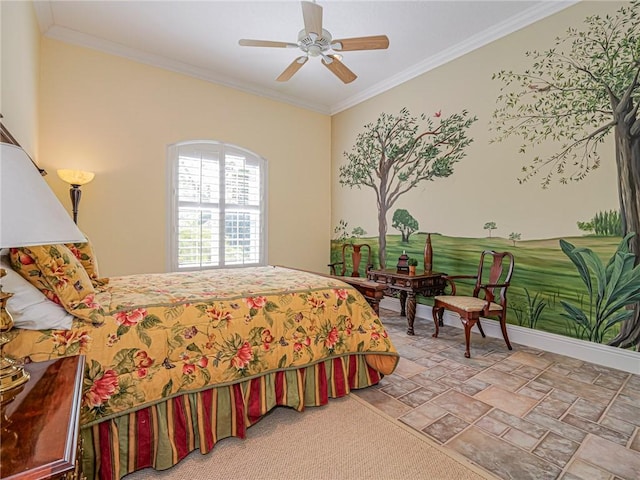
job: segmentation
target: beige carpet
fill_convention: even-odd
[[[284,408],[277,408],[250,429],[245,440],[230,438],[221,440],[207,456],[194,451],[175,467],[162,472],[146,469],[126,476],[124,480],[138,480],[152,478],[170,480],[187,479],[191,480],[208,479],[320,480],[359,479],[411,479],[458,480],[495,478],[455,453],[446,450],[355,396],[332,400],[326,406],[309,408],[303,413]]]

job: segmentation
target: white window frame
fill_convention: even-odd
[[[189,271],[209,269],[232,268],[238,268],[267,265],[267,224],[267,183],[267,160],[255,153],[241,147],[216,141],[199,140],[181,142],[167,146],[167,182],[168,188],[167,201],[167,256],[166,263],[168,271]],[[178,173],[180,148],[185,146],[196,148],[201,147],[203,151],[218,151],[220,160],[220,236],[224,238],[225,219],[224,212],[226,207],[224,183],[225,159],[227,154],[240,154],[251,158],[260,165],[260,189],[261,193],[260,204],[260,236],[259,261],[254,263],[233,264],[225,265],[224,242],[220,242],[220,264],[215,266],[178,267],[178,213],[180,205],[178,199]]]

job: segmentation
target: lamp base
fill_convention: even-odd
[[[30,378],[29,373],[24,370],[23,366],[19,364],[14,360],[4,356],[3,347],[9,340],[4,333],[0,333],[0,399],[11,395],[10,391],[27,382]]]
[[[7,397],[13,395],[10,391],[27,382],[30,378],[28,372],[25,372],[23,367],[14,360],[4,356],[4,347],[11,339],[5,334],[13,327],[13,320],[9,312],[6,308],[6,303],[14,294],[2,291],[2,286],[0,283],[0,401]],[[4,277],[6,273],[5,269],[0,269],[0,278]]]
[[[27,382],[30,377],[21,365],[19,365],[12,359],[2,357],[0,360],[0,397],[4,397],[5,393]]]
[[[11,454],[7,455],[6,452],[13,453],[19,451],[19,428],[13,425],[11,420],[7,414],[7,407],[23,390],[25,386],[18,386],[4,392],[0,392],[0,436],[3,440],[0,444],[0,455],[2,458],[3,468],[7,467],[6,462],[13,464],[21,461],[20,457]]]

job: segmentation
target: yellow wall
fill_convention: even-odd
[[[489,143],[494,134],[489,127],[501,84],[491,76],[501,70],[524,71],[530,64],[524,55],[527,50],[543,50],[551,47],[556,36],[563,36],[569,26],[581,27],[586,16],[597,13],[614,13],[621,4],[617,2],[583,2],[468,54],[332,117],[332,226],[336,226],[341,219],[347,221],[350,228],[362,226],[370,236],[377,236],[377,212],[373,189],[350,189],[339,184],[338,168],[346,162],[343,153],[350,151],[365,124],[375,121],[382,112],[397,114],[405,106],[415,117],[422,113],[432,115],[441,109],[444,116],[466,109],[479,118],[468,133],[475,140],[466,150],[467,156],[454,166],[454,174],[447,178],[425,182],[400,198],[388,213],[389,235],[399,235],[398,231],[391,228],[392,214],[398,208],[407,209],[418,222],[421,230],[461,237],[485,237],[488,232],[482,228],[486,222],[495,221],[498,228],[492,235],[507,238],[511,232],[521,233],[524,240],[580,235],[576,222],[590,220],[597,211],[618,209],[617,182],[613,142],[601,147],[602,167],[577,184],[559,185],[556,181],[547,191],[541,188],[542,177],[538,177],[521,185],[517,181],[526,162],[517,152],[522,140],[515,138],[503,143]],[[557,151],[557,147],[547,146],[535,152],[542,155]]]
[[[102,276],[166,271],[167,146],[176,142],[194,139],[208,139],[231,143],[251,150],[268,161],[268,262],[324,272],[328,263],[330,230],[330,127],[330,117],[157,68],[45,38],[42,42],[40,122],[40,162],[51,171],[60,168],[78,168],[96,172],[95,181],[84,186],[79,211],[79,225],[95,243]],[[70,209],[66,184],[58,179],[51,186]]]
[[[349,189],[339,186],[337,170],[361,129],[383,111],[394,113],[406,106],[415,114],[441,111],[445,114],[465,108],[480,118],[469,134],[475,140],[451,178],[434,181],[406,195],[391,209],[406,208],[419,220],[421,229],[463,236],[483,236],[482,224],[489,220],[498,222],[497,235],[506,236],[512,231],[521,232],[524,239],[577,234],[575,221],[590,219],[595,211],[616,207],[615,174],[605,153],[603,167],[579,184],[542,191],[537,180],[519,186],[516,180],[523,162],[517,156],[518,140],[491,145],[488,125],[500,84],[490,79],[493,73],[503,68],[525,68],[524,50],[549,47],[554,36],[563,33],[568,25],[580,23],[590,13],[616,11],[618,2],[583,2],[339,114],[329,117],[171,72],[48,39],[39,40],[36,19],[30,2],[2,2],[2,112],[10,129],[33,157],[51,172],[47,180],[66,207],[71,209],[66,185],[54,175],[57,168],[82,168],[96,171],[96,180],[83,188],[79,225],[95,243],[104,276],[166,270],[166,145],[182,140],[204,138],[237,144],[266,158],[269,163],[269,262],[325,271],[328,258],[328,239],[340,218],[349,221],[350,227],[361,226],[373,236],[377,229],[372,191]]]
[[[1,64],[0,80],[1,84],[0,105],[0,112],[3,116],[2,122],[30,156],[37,161],[38,139],[38,89],[40,34],[34,10],[31,2],[4,2],[0,2]]]

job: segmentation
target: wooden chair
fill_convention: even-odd
[[[366,255],[366,271],[367,271],[373,268],[372,259],[372,250],[369,244],[359,244],[345,243],[342,248],[341,253],[341,261],[329,264],[330,274],[336,276],[344,276],[347,272],[347,260],[349,253],[351,254],[352,264],[352,272],[347,276],[354,277],[360,277],[359,268],[362,261],[363,251]]]
[[[508,338],[506,326],[507,294],[514,268],[514,256],[508,252],[482,251],[477,275],[462,275],[445,277],[451,288],[451,295],[443,295],[434,297],[434,303],[432,313],[435,325],[435,332],[432,336],[437,338],[444,310],[449,310],[458,314],[464,326],[466,347],[465,354],[466,359],[470,357],[470,330],[477,323],[481,336],[486,337],[480,322],[480,316],[487,317],[497,317],[500,323],[503,337],[509,350],[513,350]],[[476,281],[472,296],[456,295],[455,279],[475,279]],[[486,257],[492,257],[492,264],[486,273],[484,267]],[[483,281],[488,273],[488,281]]]
[[[359,268],[362,261],[363,252],[366,253],[366,264],[365,273],[373,268],[372,259],[372,250],[369,244],[357,244],[347,243],[343,245],[341,252],[342,261],[329,264],[330,271],[330,275],[344,277],[342,280],[355,288],[360,292],[373,308],[376,314],[379,314],[379,304],[384,295],[386,287],[375,282],[370,281],[366,278],[360,278]],[[350,252],[352,263],[352,270],[348,276],[346,275],[347,271],[347,259]]]

